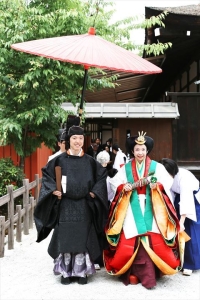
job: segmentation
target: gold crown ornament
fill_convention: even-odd
[[[143,134],[143,130],[140,134],[140,132],[138,132],[138,136],[135,140],[136,143],[141,145],[145,143],[146,141],[145,137],[146,133],[145,131]]]

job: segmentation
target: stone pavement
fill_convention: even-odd
[[[60,276],[54,276],[53,271],[53,261],[47,252],[50,236],[45,240],[40,243],[36,243],[36,228],[30,230],[30,234],[22,237],[23,241],[20,243],[15,242],[15,249],[11,250],[7,250],[7,244],[5,250],[5,257],[0,259],[0,300],[122,300],[173,300],[200,300],[200,271],[193,272],[192,276],[183,276],[181,272],[172,276],[164,276],[157,282],[157,286],[151,290],[145,289],[141,284],[124,286],[116,277],[108,275],[103,267],[93,276],[88,278],[88,285],[78,285],[77,281],[65,286],[60,283]]]

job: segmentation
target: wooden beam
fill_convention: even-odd
[[[198,92],[165,92],[166,96],[173,96],[171,97],[175,96],[173,97],[182,96],[192,97],[195,96],[193,97],[199,96],[200,98],[200,93]]]

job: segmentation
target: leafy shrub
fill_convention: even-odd
[[[25,175],[20,167],[14,165],[13,160],[12,162],[11,158],[3,158],[1,159],[0,160],[0,197],[6,194],[7,194],[7,186],[11,184],[13,185],[13,189],[17,189],[22,186],[22,181],[25,177]]]

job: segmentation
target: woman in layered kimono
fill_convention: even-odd
[[[149,289],[156,285],[156,279],[163,275],[171,275],[177,273],[181,266],[181,259],[180,250],[184,250],[184,239],[178,239],[179,225],[179,221],[172,203],[172,197],[170,189],[172,183],[172,179],[162,164],[150,159],[148,155],[151,151],[153,147],[153,139],[139,132],[139,134],[127,139],[127,150],[134,158],[121,168],[115,176],[110,182],[112,188],[115,193],[115,196],[112,202],[109,216],[109,220],[106,226],[106,234],[110,247],[104,251],[104,261],[107,272],[112,275],[119,276],[122,281],[125,285],[141,282],[143,286]]]
[[[173,184],[171,190],[174,194],[174,203],[180,222],[181,229],[186,231],[186,233],[192,238],[186,244],[185,249],[183,269],[183,275],[191,275],[193,270],[197,270],[200,269],[200,188],[200,184],[198,179],[188,170],[183,168],[179,168],[177,164],[174,160],[166,158],[162,158],[161,162],[169,173],[173,178]]]
[[[46,238],[52,229],[54,229],[48,249],[48,253],[54,260],[54,275],[61,275],[61,284],[70,284],[73,279],[77,280],[79,284],[87,284],[87,276],[95,273],[94,261],[99,257],[102,252],[105,239],[104,229],[107,217],[108,210],[107,189],[106,183],[107,171],[92,157],[84,153],[83,149],[84,137],[84,133],[83,128],[76,126],[71,126],[65,139],[66,147],[66,151],[51,160],[42,170],[42,182],[39,199],[34,215],[38,234],[37,243]]]

